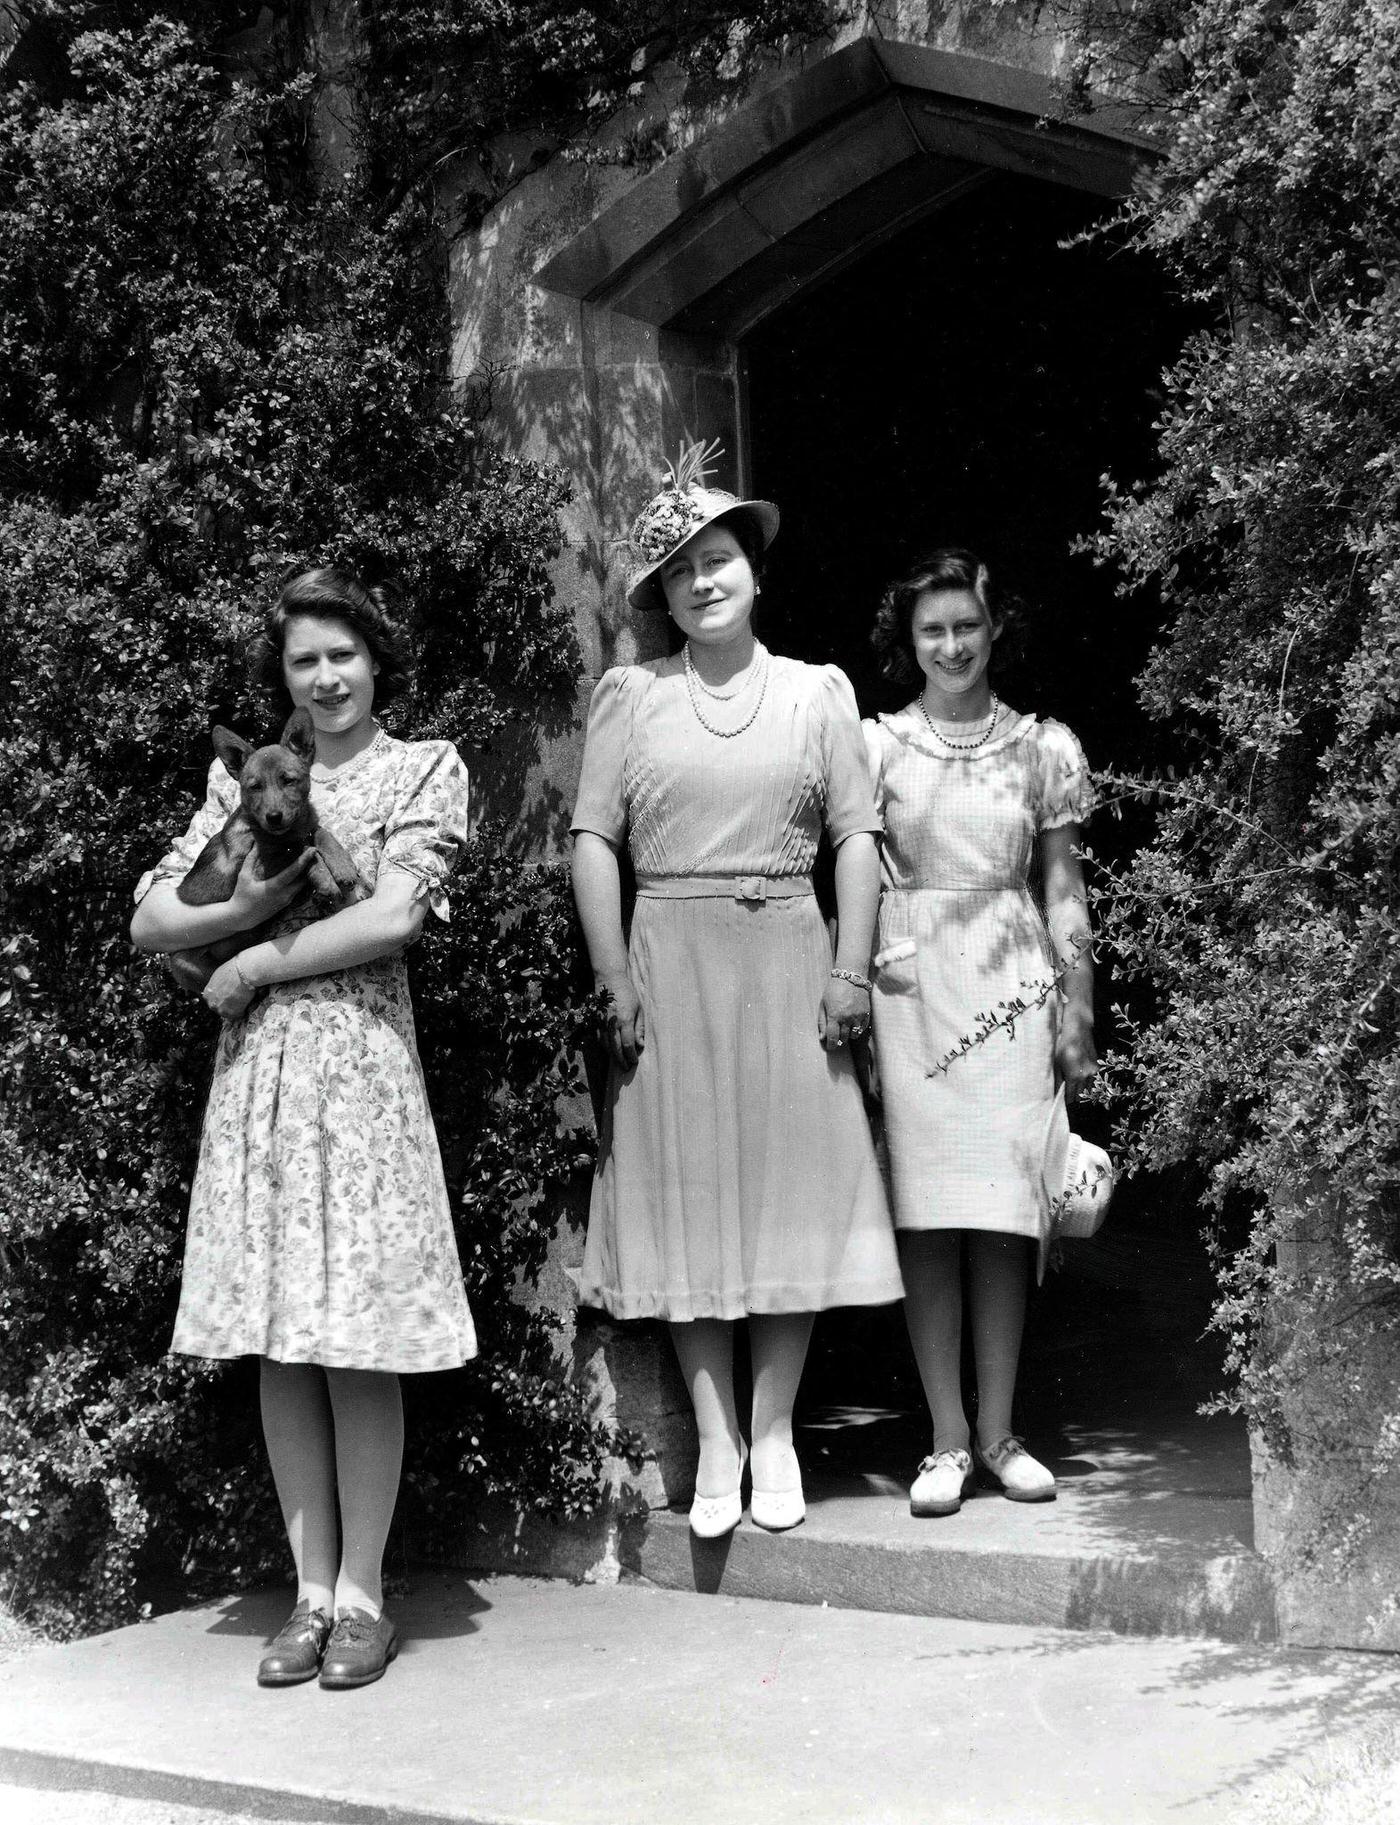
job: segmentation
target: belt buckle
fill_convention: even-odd
[[[739,877],[735,883],[735,899],[740,902],[763,903],[767,897],[767,882],[765,877],[759,876]]]

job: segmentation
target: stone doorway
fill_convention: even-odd
[[[982,552],[1023,610],[997,666],[999,690],[1014,706],[1061,718],[1078,732],[1095,767],[1129,773],[1153,766],[1155,737],[1132,688],[1159,626],[1153,602],[1117,598],[1110,579],[1070,547],[1099,523],[1102,472],[1136,479],[1150,463],[1158,377],[1193,326],[1191,314],[1168,299],[1158,270],[1114,241],[1084,238],[1107,214],[1102,200],[1034,179],[1000,172],[769,317],[741,346],[750,485],[781,502],[785,522],[770,565],[765,635],[777,650],[846,669],[866,715],[904,700],[878,677],[866,639],[883,580],[922,546],[959,542]],[[1244,1429],[1227,1420],[1201,1421],[1195,1408],[1220,1385],[1220,1347],[1204,1336],[1211,1284],[1193,1183],[1139,1178],[1126,1185],[1100,1238],[1070,1247],[1031,1305],[1017,1422],[1072,1478],[1112,1433],[1119,1453],[1186,1455],[1245,1498],[1250,1474]],[[929,1444],[917,1376],[897,1314],[832,1313],[820,1319],[804,1391],[808,1457],[852,1476],[905,1479]],[[1136,840],[1141,823],[1130,804],[1094,820],[1087,841],[1102,858],[1121,857]],[[1111,1004],[1133,991],[1099,972],[1099,1044],[1112,1043]],[[1093,1139],[1108,1140],[1103,1112],[1086,1110],[1075,1121]]]
[[[884,707],[863,644],[877,590],[905,540],[932,534],[979,544],[1036,608],[1025,655],[1003,671],[1007,696],[1078,727],[1096,763],[1130,766],[1151,756],[1129,685],[1153,637],[1150,614],[1120,605],[1068,541],[1094,524],[1102,469],[1134,475],[1147,455],[1156,374],[1185,331],[1164,306],[1159,278],[1102,247],[1061,248],[1130,187],[1149,152],[1133,123],[1106,106],[1066,121],[1048,45],[1015,30],[970,52],[869,36],[794,64],[651,171],[598,183],[582,173],[567,197],[545,172],[485,238],[462,249],[457,289],[475,328],[461,355],[498,361],[497,424],[522,453],[557,461],[577,483],[560,586],[574,604],[590,684],[605,666],[665,650],[666,627],[624,608],[618,541],[629,507],[654,488],[660,457],[692,437],[721,439],[723,485],[771,490],[786,515],[773,573],[773,644],[800,657],[837,659],[852,675],[867,710]],[[647,1458],[615,1467],[608,1553],[663,1583],[817,1593],[833,1602],[907,1603],[943,1614],[1020,1614],[1017,1582],[1028,1565],[1047,1567],[1037,1618],[1176,1631],[1267,1633],[1272,1604],[1252,1556],[1249,1463],[1241,1430],[1194,1416],[1216,1367],[1199,1341],[1209,1295],[1190,1184],[1134,1188],[1103,1235],[1042,1293],[1026,1345],[1022,1423],[1076,1494],[1048,1516],[986,1501],[954,1532],[910,1522],[903,1488],[928,1439],[899,1311],[832,1315],[819,1328],[806,1387],[807,1464],[830,1464],[798,1542],[766,1546],[745,1523],[731,1559],[699,1562],[684,1528],[694,1462],[693,1428],[664,1331],[576,1316],[573,1358],[607,1410],[649,1442]],[[577,733],[538,764],[564,804],[577,774]],[[498,304],[512,258],[529,262],[529,309],[511,318]],[[562,1237],[545,1295],[567,1310],[572,1234]],[[1132,823],[1099,820],[1091,841],[1106,853],[1132,839]],[[897,1553],[910,1581],[888,1585],[888,1553]],[[1094,728],[1083,715],[1086,675],[1094,679]]]

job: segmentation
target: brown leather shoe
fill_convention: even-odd
[[[324,1609],[310,1607],[309,1600],[301,1600],[269,1646],[259,1665],[257,1679],[261,1686],[286,1686],[301,1683],[316,1677],[333,1625]]]
[[[363,1609],[349,1608],[338,1611],[321,1667],[319,1684],[325,1689],[345,1689],[359,1687],[379,1680],[398,1651],[397,1631],[385,1613],[375,1618]]]

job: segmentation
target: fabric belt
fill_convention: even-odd
[[[639,877],[636,884],[638,896],[674,899],[707,898],[724,898],[747,903],[761,903],[769,899],[781,899],[811,896],[815,890],[809,876],[768,877],[761,875],[729,877],[697,876]]]
[[[882,896],[900,895],[915,896],[919,895],[1021,892],[1026,886],[1025,881],[1010,881],[1001,883],[980,883],[907,886],[882,885]]]

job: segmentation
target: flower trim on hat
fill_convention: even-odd
[[[729,500],[737,505],[737,498],[719,489],[705,489],[705,479],[723,448],[718,439],[708,443],[694,442],[682,448],[675,462],[668,466],[666,480],[661,490],[641,509],[631,527],[627,542],[640,564],[652,567],[714,517],[716,500]]]

